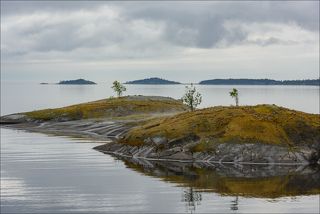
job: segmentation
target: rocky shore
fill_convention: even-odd
[[[197,162],[220,163],[245,164],[256,164],[293,165],[299,165],[320,164],[319,159],[319,152],[316,148],[304,147],[296,148],[294,151],[282,146],[261,144],[222,144],[218,145],[215,152],[192,152],[184,147],[190,145],[178,146],[172,148],[160,150],[155,146],[139,146],[141,147],[127,145],[116,143],[109,143],[93,148],[99,151],[123,157],[129,157],[141,159],[186,162]]]
[[[81,120],[58,122],[38,122],[18,123],[8,122],[2,123],[2,127],[12,128],[34,132],[39,132],[49,134],[82,138],[84,138],[95,141],[108,142],[115,141],[125,134],[130,128],[130,125],[120,121],[99,121],[87,119],[88,120]]]
[[[2,127],[12,128],[37,132],[59,135],[90,138],[90,139],[109,142],[115,142],[137,124],[142,123],[146,120],[156,117],[161,117],[170,115],[185,111],[187,108],[180,102],[168,97],[146,96],[129,96],[120,98],[113,98],[86,103],[54,109],[47,109],[29,112],[19,113],[2,116],[0,119],[0,123]]]

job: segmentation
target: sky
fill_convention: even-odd
[[[286,79],[308,79],[319,78],[319,1],[236,1],[169,1],[165,2],[155,1],[126,1],[122,2],[106,1],[91,2],[85,1],[1,1],[1,81],[30,81],[55,82],[65,79],[83,78],[98,82],[108,82],[116,79],[122,81],[154,77],[158,77],[183,82],[196,82],[207,79],[224,78],[268,78],[281,80]]]

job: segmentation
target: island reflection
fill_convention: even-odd
[[[211,164],[213,163],[184,163],[176,162],[150,161],[142,159],[125,158],[121,158],[127,167],[145,175],[155,177],[167,182],[173,183],[185,188],[185,196],[183,200],[190,203],[196,203],[201,201],[201,196],[200,192],[212,192],[227,196],[236,196],[274,199],[280,197],[320,194],[320,170],[319,166],[315,166],[255,165]],[[237,205],[237,197],[233,203]]]

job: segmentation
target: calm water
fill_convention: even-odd
[[[1,115],[25,111],[30,111],[38,109],[47,108],[59,107],[72,104],[106,98],[115,95],[110,87],[112,83],[103,83],[95,85],[42,85],[35,83],[15,83],[1,82]],[[205,107],[219,105],[230,105],[235,103],[229,95],[229,91],[234,87],[239,88],[239,97],[241,105],[248,105],[264,103],[273,104],[311,113],[319,113],[319,87],[315,86],[204,86],[198,85],[197,88],[201,93],[203,97],[203,102],[200,107]],[[153,85],[126,85],[127,89],[126,95],[150,95],[169,96],[177,99],[181,98],[185,90],[185,85],[169,85],[165,86]]]
[[[227,181],[208,170],[198,174],[194,173],[183,174],[178,172],[174,173],[173,167],[159,167],[150,172],[148,168],[144,170],[136,164],[130,164],[117,160],[110,156],[91,149],[97,143],[89,143],[78,140],[51,136],[35,133],[5,129],[1,129],[1,212],[29,212],[33,213],[40,212],[107,212],[177,212],[181,213],[200,212],[215,212],[219,213],[226,212],[261,212],[316,213],[319,209],[319,195],[302,196],[319,188],[319,181],[307,186],[300,177],[301,186],[294,184],[287,187],[288,192],[283,192],[283,186],[296,180],[283,180],[283,176],[251,180],[247,179],[233,180],[227,177]],[[235,189],[226,190],[223,184],[233,185]]]
[[[264,168],[265,176],[247,178],[240,173],[231,173],[229,166],[214,166],[208,169],[201,169],[191,166],[133,162],[126,160],[119,160],[91,149],[98,144],[81,140],[20,131],[1,128],[1,212],[51,212],[140,212],[172,212],[187,213],[196,212],[201,213],[205,212],[228,213],[260,212],[319,213],[319,201],[320,181],[319,172],[307,169],[300,173],[295,173],[288,169],[280,170],[283,172],[290,171],[286,174],[268,174],[269,170]],[[101,84],[93,86],[73,86],[43,85],[27,83],[1,83],[1,115],[43,108],[55,107],[99,99],[111,96],[112,92],[109,84]],[[240,104],[272,103],[307,112],[314,113],[319,113],[319,87],[292,86],[237,86],[240,92]],[[234,101],[227,95],[232,86],[198,86],[204,101],[202,107],[213,105],[230,105]],[[169,96],[180,98],[184,90],[184,86],[156,86],[128,85],[128,94],[159,95]],[[254,172],[255,168],[249,171]]]

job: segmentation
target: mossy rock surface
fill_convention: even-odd
[[[132,145],[144,145],[150,139],[157,137],[163,137],[167,139],[167,147],[170,147],[170,143],[174,144],[177,140],[187,138],[190,136],[198,136],[198,143],[192,148],[193,152],[200,152],[213,150],[218,145],[224,143],[257,143],[288,146],[293,148],[296,146],[309,144],[316,145],[320,144],[320,120],[319,115],[306,113],[272,105],[258,105],[254,106],[228,107],[221,106],[197,110],[193,112],[185,112],[170,117],[154,119],[142,125],[133,128],[120,142],[121,143]]]
[[[127,97],[105,99],[92,102],[85,103],[59,108],[51,109],[47,109],[23,113],[25,115],[29,118],[34,120],[47,121],[53,120],[57,121],[61,121],[74,120],[95,118],[116,117],[121,117],[132,116],[136,115],[153,114],[158,114],[172,112],[179,112],[187,110],[187,106],[183,105],[181,101],[166,97],[148,96],[125,96]]]

